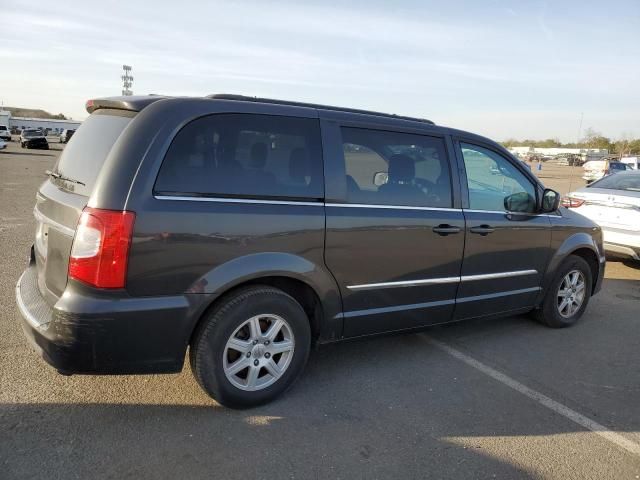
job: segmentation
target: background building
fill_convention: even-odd
[[[48,133],[54,134],[58,134],[65,129],[77,129],[82,122],[73,120],[65,120],[42,118],[16,117],[12,116],[11,112],[2,110],[4,111],[0,111],[0,125],[5,125],[11,129],[16,129],[20,130],[32,128],[40,128]]]
[[[563,157],[579,157],[584,162],[591,160],[596,160],[608,156],[609,152],[607,149],[587,148],[574,148],[552,147],[548,148],[527,146],[514,146],[507,149],[513,154],[520,158],[529,160],[537,158],[544,160],[550,157],[558,158]]]

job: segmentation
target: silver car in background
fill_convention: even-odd
[[[604,239],[604,248],[608,252],[630,257],[640,262],[640,171],[630,170],[605,177],[585,187],[570,193],[562,199],[562,205],[572,209],[599,224],[602,228]]]

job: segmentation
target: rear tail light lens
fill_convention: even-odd
[[[124,288],[125,284],[129,250],[135,218],[135,212],[97,209],[87,207],[82,212],[75,235],[69,261],[69,277],[100,288]]]
[[[564,196],[566,197],[563,197],[561,202],[562,206],[566,207],[567,208],[577,208],[581,206],[585,203],[585,200],[583,199],[578,198],[569,196]]]

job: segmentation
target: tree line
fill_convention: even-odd
[[[500,143],[507,148],[515,146],[527,146],[543,148],[561,147],[564,148],[584,148],[607,149],[609,153],[621,155],[621,156],[628,155],[640,154],[640,138],[631,138],[627,134],[616,140],[607,137],[592,128],[588,128],[585,132],[584,137],[578,142],[563,143],[557,138],[553,138],[542,140],[531,140],[527,139],[523,140],[512,139],[508,139]]]

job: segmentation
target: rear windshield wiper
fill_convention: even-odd
[[[48,170],[45,173],[50,176],[54,178],[66,181],[84,186],[86,186],[85,183],[81,182],[81,181],[64,176],[59,173]]]

